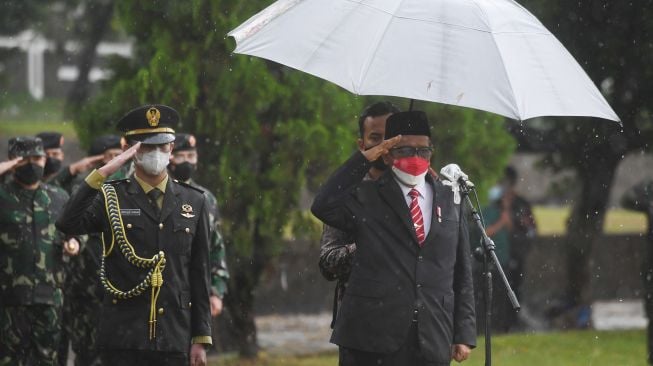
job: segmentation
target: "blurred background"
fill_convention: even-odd
[[[366,104],[389,99],[402,109],[409,109],[407,99],[356,96],[324,81],[262,59],[231,54],[236,43],[225,34],[273,1],[198,0],[137,2],[126,0],[0,0],[0,150],[6,151],[8,137],[54,131],[64,133],[67,162],[83,157],[93,137],[113,130],[114,123],[128,110],[145,103],[166,103],[179,111],[183,121],[176,131],[196,134],[200,153],[199,182],[218,196],[231,274],[225,314],[216,319],[214,363],[237,364],[242,357],[252,364],[335,364],[335,347],[328,342],[334,283],[324,280],[317,269],[321,224],[307,211],[313,196],[326,177],[356,149],[357,116]],[[505,259],[519,262],[519,293],[524,309],[499,332],[526,334],[528,338],[508,335],[497,340],[495,361],[508,365],[586,364],[587,356],[602,360],[599,365],[645,364],[644,260],[647,244],[647,216],[621,207],[622,197],[631,187],[653,176],[651,103],[652,99],[653,1],[610,2],[603,1],[521,0],[573,54],[623,121],[623,125],[589,118],[541,118],[520,122],[483,112],[417,101],[415,108],[426,110],[433,125],[435,170],[451,162],[458,163],[478,187],[481,204],[491,210],[502,199],[496,188],[505,188],[505,167],[515,168],[515,192],[532,206],[534,225],[524,242],[512,241],[511,247],[521,246],[521,257]],[[535,356],[544,347],[558,347],[559,355],[546,362]],[[612,355],[634,354],[632,361],[609,361]],[[481,365],[482,353],[479,349],[471,362]],[[504,297],[503,289],[497,288],[494,295]]]

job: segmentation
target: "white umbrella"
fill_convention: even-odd
[[[543,116],[590,116],[619,121],[618,117],[586,74],[560,42],[530,13],[516,2],[509,0],[279,0],[229,33],[238,42],[235,52],[265,58],[328,80],[356,94],[397,96],[481,109],[519,120]]]

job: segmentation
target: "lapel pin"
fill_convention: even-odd
[[[441,207],[439,206],[437,206],[436,211],[436,215],[439,223],[443,222],[442,221],[442,216]]]

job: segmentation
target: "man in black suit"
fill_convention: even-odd
[[[440,366],[449,365],[452,358],[459,362],[466,360],[475,344],[476,334],[471,261],[466,222],[459,204],[454,203],[452,190],[428,174],[432,148],[427,117],[422,111],[395,113],[386,120],[385,142],[365,151],[358,151],[331,176],[315,199],[312,208],[314,215],[327,224],[351,234],[357,247],[347,290],[342,301],[331,340],[340,346],[340,364],[344,366],[355,365]],[[365,174],[380,156],[392,168],[376,181],[362,181]]]
[[[169,178],[166,170],[174,144],[175,136],[172,126],[179,125],[179,114],[173,109],[163,105],[147,105],[128,112],[118,123],[118,128],[123,131],[130,148],[90,174],[73,195],[56,223],[57,228],[68,234],[102,233],[103,239],[103,253],[100,272],[100,281],[105,290],[98,339],[103,365],[189,365],[206,365],[205,345],[211,344],[209,296],[209,223],[206,200],[201,190]],[[104,181],[134,157],[135,173],[130,178],[106,182]]]

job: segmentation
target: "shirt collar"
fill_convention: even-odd
[[[156,186],[152,186],[141,179],[135,174],[134,173],[134,177],[143,190],[146,194],[150,192],[152,189],[157,188],[163,193],[165,193],[168,181],[168,175],[158,184]]]
[[[426,189],[426,179],[420,183],[413,187],[405,185],[393,176],[393,177],[398,184],[401,189],[404,196],[408,196],[410,191],[414,188],[415,189],[419,192],[420,197],[425,198],[425,194],[424,193]]]

